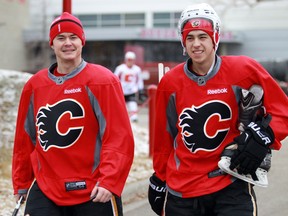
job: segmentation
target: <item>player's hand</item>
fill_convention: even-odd
[[[102,187],[100,187],[96,185],[93,189],[91,193],[90,198],[93,202],[100,202],[104,203],[109,201],[112,197],[112,193],[108,190]]]
[[[14,196],[16,204],[18,202],[21,197],[22,195],[23,197],[22,202],[20,203],[24,203],[26,199],[27,195],[28,194],[15,194]]]
[[[166,191],[166,182],[161,181],[154,173],[150,178],[150,182],[148,192],[148,198],[150,205],[152,209],[157,215],[161,215],[161,212],[162,214],[165,199]]]
[[[263,118],[262,121],[255,122],[251,122],[247,127],[243,133],[233,140],[238,144],[238,148],[235,154],[232,156],[231,161],[230,169],[237,168],[237,171],[241,174],[250,174],[254,180],[258,180],[255,173],[258,168],[265,157],[269,150],[269,146],[273,144],[274,140],[274,134],[272,130],[267,123],[265,125],[265,118]]]

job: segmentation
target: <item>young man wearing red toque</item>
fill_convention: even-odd
[[[26,84],[22,92],[18,113],[14,147],[12,173],[14,192],[17,201],[22,195],[27,200],[25,214],[47,216],[75,215],[81,216],[123,215],[122,211],[121,194],[133,161],[134,151],[134,141],[120,81],[110,70],[102,66],[89,63],[82,59],[82,49],[85,44],[85,35],[80,20],[71,14],[65,12],[53,21],[50,28],[50,45],[56,56],[56,62],[47,69],[39,70]]]

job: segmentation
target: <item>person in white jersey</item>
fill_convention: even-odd
[[[132,122],[137,122],[138,120],[138,108],[137,97],[138,95],[143,93],[144,88],[144,84],[143,80],[141,76],[141,68],[137,65],[135,63],[136,58],[136,54],[134,52],[128,51],[125,55],[124,63],[121,64],[117,66],[114,72],[115,75],[119,77],[122,87],[129,115]]]

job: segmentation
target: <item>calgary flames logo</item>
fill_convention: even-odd
[[[79,119],[81,120],[84,116],[84,109],[77,101],[70,99],[67,100],[63,100],[53,105],[48,104],[44,107],[40,107],[37,114],[36,119],[37,119],[36,124],[38,128],[37,133],[38,140],[42,147],[46,152],[50,147],[63,148],[73,145],[78,139],[83,131],[83,127],[80,122],[75,120]]]
[[[198,27],[200,26],[200,21],[198,20],[196,20],[192,22],[192,27],[195,27],[193,28]]]
[[[231,118],[231,111],[228,105],[220,101],[214,100],[197,107],[193,105],[191,108],[187,108],[183,110],[179,117],[179,126],[182,130],[181,133],[183,142],[188,149],[193,153],[197,152],[198,150],[211,151],[217,149],[227,134],[229,130],[229,121]]]

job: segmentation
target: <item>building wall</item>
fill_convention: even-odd
[[[155,29],[153,37],[147,38],[140,33],[144,30],[153,30],[152,22],[153,12],[181,12],[188,4],[204,1],[190,0],[170,0],[166,1],[160,0],[148,0],[144,1],[126,0],[72,0],[72,13],[76,15],[95,14],[122,13],[146,13],[145,27],[141,28],[85,28],[87,43],[84,49],[84,56],[93,62],[102,64],[110,68],[114,68],[116,63],[122,60],[125,47],[131,44],[137,46],[142,45],[145,50],[145,61],[152,59],[156,61],[168,61],[172,58],[176,60],[183,59],[181,56],[181,46],[179,40],[175,35],[170,38],[159,38]],[[222,36],[220,48],[219,50],[220,54],[243,55],[247,55],[259,59],[267,58],[280,59],[278,58],[288,59],[288,45],[287,41],[288,29],[288,0],[266,0],[259,3],[255,0],[229,0],[225,1],[213,0],[207,0],[215,9],[218,13],[222,21]],[[30,60],[28,66],[32,71],[49,65],[53,59],[48,43],[49,26],[54,17],[62,13],[62,1],[58,0],[30,0],[30,25],[26,30],[24,36]],[[166,47],[173,47],[172,52],[162,49]],[[162,56],[161,53],[166,53],[166,58]],[[171,29],[166,29],[170,35]],[[174,57],[180,55],[179,59]]]
[[[0,38],[1,36],[0,45],[1,54],[0,61],[0,68],[3,69],[24,70],[27,69],[26,62],[26,57],[25,44],[23,40],[23,36],[22,34],[23,30],[28,24],[29,13],[28,0],[0,0]]]
[[[255,6],[232,7],[228,9],[222,13],[222,17],[223,28],[229,30],[245,31],[250,30],[256,31],[259,30],[267,30],[284,29],[288,30],[288,25],[287,21],[288,15],[287,13],[288,9],[288,0],[269,0],[271,1],[266,1],[253,5]]]
[[[287,40],[288,36],[288,1],[286,0],[279,1],[275,0],[276,1],[265,1],[250,7],[247,6],[243,7],[233,7],[222,14],[223,31],[234,31],[241,32],[242,38],[242,44],[227,45],[226,49],[226,53],[236,55],[248,55],[261,61],[272,60],[281,60],[285,59],[288,60],[288,44]]]
[[[283,29],[269,30],[258,30],[257,31],[251,30],[246,30],[245,35],[243,39],[243,43],[241,44],[227,46],[227,54],[238,55],[248,55],[254,58],[261,60],[265,60],[272,59],[270,60],[284,59],[288,60],[288,29]]]

